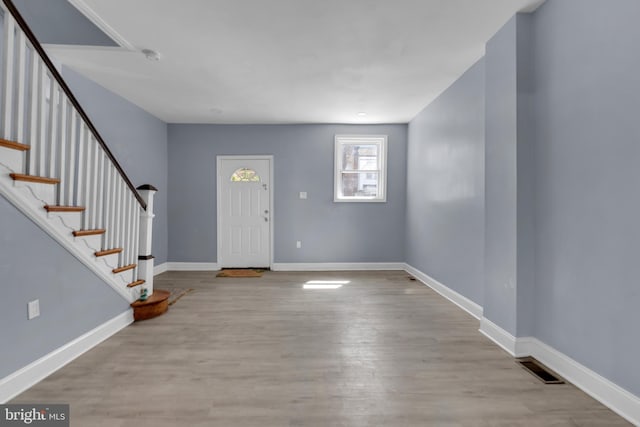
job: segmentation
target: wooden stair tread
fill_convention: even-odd
[[[3,139],[0,138],[0,146],[3,147],[12,149],[20,151],[25,151],[30,150],[31,147],[28,145],[16,142]]]
[[[105,229],[94,229],[90,230],[77,230],[72,232],[72,234],[76,237],[82,237],[96,235],[104,234],[106,231]]]
[[[59,184],[61,179],[44,177],[23,174],[11,173],[10,176],[13,180],[18,181],[38,183],[49,184]]]
[[[134,320],[137,321],[144,320],[156,317],[164,313],[168,310],[169,305],[168,305],[170,293],[169,291],[156,289],[148,299],[144,301],[134,301],[131,305],[134,311]]]
[[[112,248],[114,249],[103,250],[95,252],[95,256],[98,257],[106,256],[108,255],[120,253],[123,251],[123,248]]]
[[[129,265],[128,265],[116,268],[111,271],[115,274],[116,274],[133,269],[137,267],[137,264],[131,264]]]
[[[127,285],[128,288],[130,288],[141,285],[145,283],[146,283],[146,281],[141,279],[139,280],[137,280]]]
[[[49,205],[45,205],[44,207],[47,212],[83,212],[87,209],[85,207],[77,206],[67,206]]]

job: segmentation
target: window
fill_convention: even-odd
[[[386,202],[386,169],[387,135],[335,135],[335,175],[334,202]]]
[[[231,176],[230,180],[233,182],[260,182],[260,176],[256,174],[254,170],[246,168],[240,168],[235,171]]]

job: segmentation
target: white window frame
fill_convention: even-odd
[[[386,202],[387,198],[387,146],[388,139],[387,135],[335,135],[334,166],[334,202]],[[342,185],[342,172],[344,171],[342,162],[343,145],[378,145],[378,170],[365,170],[361,171],[370,173],[375,172],[379,172],[378,191],[377,197],[355,196],[343,196],[341,193]]]

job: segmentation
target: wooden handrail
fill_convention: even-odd
[[[134,195],[141,207],[146,210],[146,204],[108,147],[103,139],[74,95],[44,50],[32,31],[11,0],[2,0],[5,5],[37,52],[70,101],[93,135],[115,167],[118,172]]]

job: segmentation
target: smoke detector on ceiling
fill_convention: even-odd
[[[152,61],[156,61],[160,60],[160,54],[157,52],[153,50],[149,49],[142,49],[141,51],[145,56],[147,60]]]

